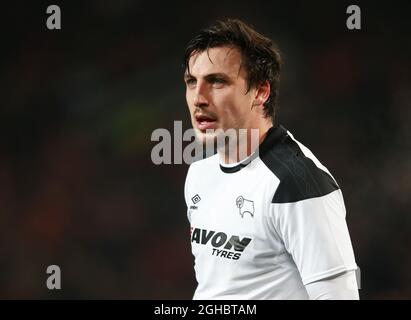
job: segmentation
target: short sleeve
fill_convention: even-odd
[[[357,267],[351,242],[345,218],[346,214],[344,203],[341,190],[339,189],[322,196],[289,203],[272,203],[270,207],[275,229],[282,239],[286,250],[290,253],[300,273],[304,285],[339,273],[356,269]]]

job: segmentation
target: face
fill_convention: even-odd
[[[186,98],[190,113],[193,127],[196,131],[198,138],[203,141],[206,139],[214,139],[216,135],[206,129],[221,129],[225,131],[231,128],[238,129],[242,128],[247,129],[254,128],[258,128],[258,122],[262,115],[252,107],[256,100],[256,89],[250,89],[247,93],[247,74],[245,68],[241,64],[241,55],[238,49],[224,46],[214,48],[192,55],[189,61],[189,74],[187,69],[185,74],[186,92]]]

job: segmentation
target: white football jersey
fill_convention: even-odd
[[[329,172],[306,147],[301,144],[282,125],[270,129],[258,151],[246,161],[233,165],[226,165],[221,162],[218,154],[190,165],[185,184],[185,197],[191,229],[191,244],[195,262],[194,268],[198,285],[192,299],[309,299],[304,285],[357,268],[345,219],[346,212],[341,190]]]

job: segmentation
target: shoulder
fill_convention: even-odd
[[[218,156],[217,154],[194,162],[189,165],[185,181],[184,188],[185,197],[188,204],[188,195],[189,191],[196,185],[197,185],[199,181],[203,181],[204,175],[211,175],[212,170],[217,170],[214,168],[218,168]]]
[[[213,154],[215,155],[199,160],[195,161],[189,165],[189,167],[187,173],[186,180],[190,178],[191,176],[203,174],[208,174],[206,173],[211,171],[209,169],[218,167],[219,160],[218,159],[218,154]]]
[[[266,150],[260,157],[262,161],[269,169],[280,181],[271,203],[286,203],[295,202],[312,198],[321,197],[340,188],[329,172],[307,148],[295,139],[290,132],[285,131],[282,137],[278,140],[276,144]]]

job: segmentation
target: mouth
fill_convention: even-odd
[[[217,121],[216,118],[213,117],[208,115],[202,114],[198,114],[194,116],[197,124],[197,126],[200,131],[204,131],[208,129],[212,129],[214,128]]]

